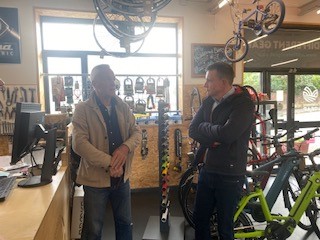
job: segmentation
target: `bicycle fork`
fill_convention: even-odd
[[[298,223],[303,214],[307,209],[312,201],[313,198],[318,198],[320,197],[320,193],[318,193],[318,189],[320,188],[320,172],[315,172],[308,180],[306,186],[302,189],[301,193],[296,200],[295,203],[289,213],[289,216],[293,218],[296,223]]]

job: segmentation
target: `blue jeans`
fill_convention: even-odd
[[[112,207],[115,225],[116,239],[119,240],[132,240],[132,228],[131,205],[131,196],[129,180],[124,183],[122,183],[115,187],[103,188],[99,188],[84,186],[84,220],[81,239],[84,240],[100,240],[102,237],[102,230],[105,217],[107,203],[109,199]]]
[[[199,176],[195,206],[194,212],[195,230],[195,240],[211,240],[210,233],[210,219],[215,209],[217,212],[218,229],[220,240],[233,240],[234,236],[233,227],[234,229],[233,217],[240,197],[244,182],[244,176],[230,176],[207,172],[204,168],[202,168]]]

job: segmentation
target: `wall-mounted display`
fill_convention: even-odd
[[[8,8],[0,7],[0,63],[21,63],[20,56],[20,37],[19,33],[18,12],[18,8]]]

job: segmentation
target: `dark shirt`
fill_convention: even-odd
[[[111,110],[109,114],[108,108],[105,107],[97,96],[95,95],[97,103],[102,114],[106,125],[108,138],[109,138],[109,154],[112,155],[115,150],[122,145],[123,141],[121,135],[116,112],[115,107],[115,102],[112,98],[111,103]],[[120,181],[122,181],[124,175],[120,176],[122,177],[111,177],[111,186],[116,186],[118,185]]]

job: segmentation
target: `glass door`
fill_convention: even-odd
[[[319,94],[320,84],[320,75],[315,75],[309,74],[311,75],[295,75],[295,112],[294,116],[296,121],[303,122],[309,122],[307,123],[316,122],[320,122],[320,98]],[[312,124],[308,124],[311,126]]]
[[[320,98],[319,94],[320,84],[320,74],[297,74],[293,77],[295,78],[294,92],[295,90],[294,99],[294,104],[295,108],[294,115],[294,119],[297,123],[297,125],[301,131],[295,135],[297,135],[313,129],[316,127],[320,127]],[[305,152],[310,152],[316,149],[320,144],[320,139],[317,137],[305,141],[301,141],[297,143],[300,151]],[[320,133],[319,131],[315,135],[319,137]],[[306,164],[310,164],[308,160]],[[316,160],[320,162],[318,158]]]
[[[270,100],[277,101],[277,116],[279,124],[286,123],[288,120],[288,105],[289,107],[288,103],[288,75],[284,74],[270,74],[270,92],[269,97],[270,95]]]
[[[320,84],[320,74],[307,74],[289,73],[285,74],[279,73],[270,73],[267,79],[267,84],[270,90],[269,95],[271,100],[277,101],[278,127],[280,129],[289,130],[288,137],[299,136],[317,127],[320,127],[320,98],[319,94]],[[317,136],[311,139],[306,141],[301,140],[295,143],[295,148],[305,153],[313,151],[320,144],[320,140]],[[320,134],[320,130],[314,135],[319,136]],[[310,164],[308,160],[306,164]]]

